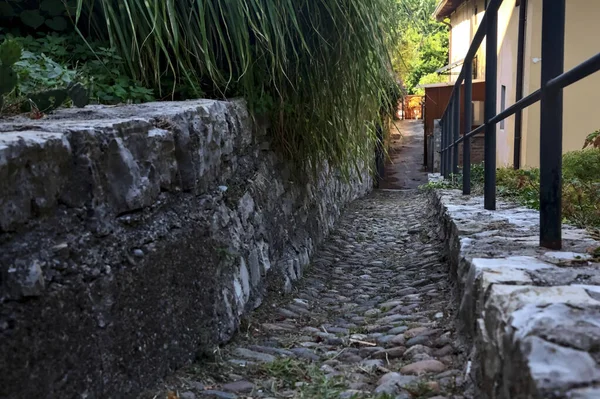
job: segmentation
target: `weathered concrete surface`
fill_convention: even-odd
[[[15,119],[0,123],[0,398],[45,398],[68,397],[105,398],[131,397],[161,377],[232,337],[242,316],[260,304],[267,288],[288,290],[301,275],[316,245],[329,231],[345,204],[369,191],[372,183],[368,175],[344,183],[327,167],[317,180],[295,181],[289,166],[272,151],[266,127],[253,123],[243,103],[202,100],[179,103],[162,103],[117,107],[88,107],[84,110],[62,110],[42,121]]]
[[[168,392],[179,392],[198,399],[231,398],[381,399],[385,398],[406,399],[478,399],[470,394],[470,380],[465,377],[466,355],[451,321],[456,307],[451,302],[451,284],[447,277],[442,241],[436,232],[437,220],[427,216],[426,195],[415,190],[380,190],[353,202],[344,212],[335,229],[317,251],[301,285],[287,298],[266,301],[253,317],[247,332],[223,347],[209,364],[201,361],[166,380],[161,387],[143,394],[140,399],[166,398]]]
[[[433,212],[442,219],[452,278],[457,282],[457,292],[460,303],[459,322],[467,339],[473,343],[472,374],[480,390],[475,397],[486,399],[592,398],[597,394],[600,375],[600,270],[587,253],[587,249],[599,247],[599,243],[590,238],[585,231],[568,226],[563,229],[563,251],[553,252],[539,247],[539,212],[499,201],[497,211],[484,211],[482,198],[461,195],[459,191],[442,190],[432,194],[431,200]]]

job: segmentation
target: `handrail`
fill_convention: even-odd
[[[472,64],[473,61],[482,42],[486,35],[486,31],[488,15],[487,11],[497,11],[504,0],[491,0],[488,5],[477,30],[474,36],[466,55],[463,59],[463,65],[452,90],[450,98],[454,96],[457,90],[459,90],[465,77],[465,68],[466,64]],[[447,113],[448,106],[445,111]]]
[[[498,113],[496,109],[497,73],[497,26],[498,10],[504,0],[491,0],[464,59],[463,65],[455,83],[449,101],[440,122],[442,128],[441,171],[445,178],[458,171],[458,145],[463,144],[463,194],[470,194],[470,138],[485,131],[484,161],[485,165],[484,180],[484,207],[489,210],[495,210],[496,186],[496,124],[536,103],[541,101],[540,149],[540,245],[552,249],[560,249],[562,244],[561,179],[563,88],[581,80],[600,70],[600,52],[566,72],[563,71],[564,58],[565,16],[566,7],[565,0],[543,0],[542,21],[542,73],[541,88],[522,98],[518,95],[516,103]],[[485,123],[474,129],[471,125],[472,81],[472,62],[485,36],[486,42],[486,74]],[[465,106],[464,134],[460,134],[460,106]],[[460,100],[463,81],[464,85],[464,102]],[[519,24],[519,30],[524,29],[524,24]],[[519,31],[519,37],[523,36],[524,32]]]

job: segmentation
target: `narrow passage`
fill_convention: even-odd
[[[367,197],[356,201],[347,208],[336,229],[316,254],[302,281],[289,297],[270,299],[259,308],[238,334],[236,340],[223,348],[210,359],[198,363],[168,381],[161,391],[145,397],[165,398],[168,390],[178,393],[180,398],[405,398],[466,399],[465,362],[454,329],[454,306],[443,256],[443,244],[438,235],[436,222],[428,216],[425,195],[416,190],[406,191],[376,191]]]
[[[402,120],[400,121],[394,121],[390,133],[390,138],[389,159],[386,164],[384,177],[379,187],[383,189],[415,189],[427,182],[427,174],[424,170],[423,165],[424,157],[423,153],[424,143],[424,131],[423,120]]]

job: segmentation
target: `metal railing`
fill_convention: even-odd
[[[564,73],[565,0],[543,0],[542,25],[542,43],[541,88],[523,98],[517,92],[517,102],[497,114],[497,56],[498,10],[503,0],[490,0],[481,22],[465,58],[463,66],[455,84],[447,107],[441,119],[442,134],[441,141],[441,173],[447,179],[451,173],[458,173],[459,144],[463,143],[463,194],[468,195],[471,191],[471,179],[470,138],[484,131],[484,209],[496,210],[496,124],[517,113],[516,123],[521,123],[520,111],[537,102],[541,101],[540,124],[540,246],[552,249],[560,249],[562,245],[562,170],[563,88],[568,86],[600,70],[600,53]],[[485,36],[486,50],[484,123],[472,131],[472,61]],[[464,135],[460,135],[461,86],[464,82]],[[521,1],[522,8],[527,6],[526,1]],[[519,30],[523,29],[523,24],[519,24]]]

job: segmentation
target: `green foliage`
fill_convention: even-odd
[[[74,14],[76,10],[76,0],[0,0],[0,26],[12,28],[13,33],[20,33],[38,31],[43,29],[50,31],[63,32],[73,28],[70,16]]]
[[[394,54],[394,69],[400,76],[409,94],[422,94],[422,89],[418,89],[416,85],[445,81],[444,77],[433,73],[438,69],[444,66],[448,60],[448,30],[447,26],[434,20],[431,16],[436,8],[436,0],[398,0],[402,10],[399,21],[401,33],[401,40]],[[422,82],[423,77],[433,75],[428,77]],[[433,76],[439,76],[435,80]]]
[[[418,82],[418,86],[443,82],[447,82],[447,78],[445,76],[434,73],[431,73],[424,75],[420,78]],[[414,94],[423,95],[425,94],[425,90],[422,88],[415,87],[412,91]]]
[[[564,179],[569,180],[594,181],[600,181],[600,148],[590,148],[579,151],[574,151],[564,154],[563,159],[563,175]]]
[[[374,127],[380,122],[382,110],[390,103],[389,90],[395,83],[392,77],[388,49],[396,38],[395,29],[397,4],[395,0],[223,0],[203,1],[79,0],[83,13],[93,14],[90,8],[96,4],[94,26],[102,27],[111,47],[124,59],[128,74],[144,84],[174,99],[205,95],[221,98],[241,95],[247,99],[252,110],[264,112],[270,117],[280,150],[292,161],[315,168],[324,160],[348,168],[371,155],[375,140]]]
[[[154,90],[148,88],[138,81],[129,76],[125,63],[115,50],[100,42],[93,42],[89,44],[93,47],[91,51],[82,46],[77,49],[84,54],[79,58],[86,61],[79,67],[79,73],[87,86],[91,87],[91,96],[93,101],[97,103],[109,104],[126,103],[136,103],[152,101],[155,99],[154,94]]]
[[[584,149],[589,147],[600,148],[600,130],[596,130],[587,136],[583,147]]]
[[[595,148],[570,152],[563,155],[562,213],[566,221],[581,227],[600,228],[600,149]],[[539,209],[540,172],[538,168],[515,170],[511,168],[498,168],[497,173],[497,189],[498,195],[533,209]],[[483,175],[483,165],[472,165],[471,180],[473,193],[481,194],[484,182]],[[436,189],[460,189],[462,185],[462,176],[458,175],[442,182],[426,184],[423,188]]]
[[[56,89],[64,86],[76,78],[76,71],[70,69],[58,63],[44,54],[36,54],[29,51],[23,51],[21,59],[15,65],[15,69],[19,76],[19,84],[17,90],[17,97],[40,91]]]
[[[539,169],[534,168],[530,169],[521,169],[517,170],[510,168],[499,168],[497,171],[497,183],[499,195],[510,199],[515,200],[525,206],[535,209],[539,209]]]
[[[15,64],[21,57],[22,49],[20,45],[16,41],[12,40],[5,40],[0,46],[0,64],[4,66],[11,66]]]
[[[563,157],[563,212],[565,217],[577,224],[581,226],[587,226],[600,227],[600,148],[593,147],[579,151],[568,152]]]
[[[18,79],[16,73],[11,66],[0,65],[0,95],[4,95],[10,93],[18,83]]]
[[[18,61],[21,56],[21,47],[15,41],[9,40],[4,40],[0,46],[0,113],[4,106],[4,96],[12,92],[18,83],[18,76],[14,68],[14,64]]]
[[[20,81],[8,103],[29,105],[27,99],[33,93],[40,93],[35,98],[43,104],[40,109],[46,108],[52,110],[62,95],[52,91],[65,88],[74,105],[79,106],[91,102],[109,104],[150,101],[154,99],[153,90],[144,87],[138,82],[126,75],[125,65],[121,57],[114,50],[108,49],[106,43],[95,41],[86,42],[77,34],[60,35],[54,33],[50,34],[41,34],[37,36],[13,37],[10,41],[16,43],[25,49],[14,68]],[[78,80],[83,85],[74,85]],[[53,93],[49,97],[47,92]]]

